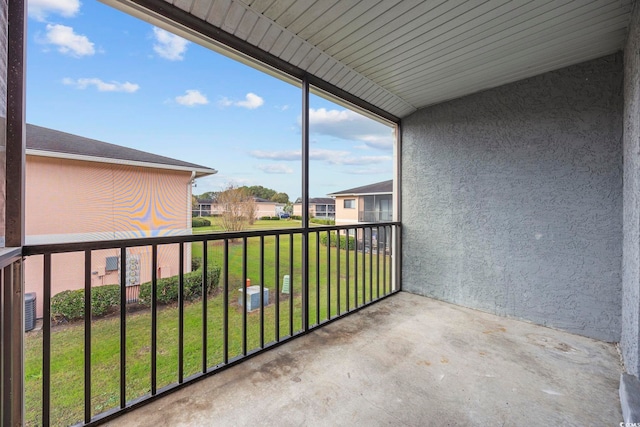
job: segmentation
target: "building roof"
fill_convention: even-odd
[[[393,191],[393,180],[389,180],[349,189],[328,194],[334,197],[338,196],[359,195],[387,194],[391,194]]]
[[[104,0],[108,3],[185,37],[254,66],[259,61],[267,62],[264,70],[279,69],[296,78],[307,76],[338,97],[343,90],[361,101],[400,118],[406,117],[417,109],[617,52],[624,47],[633,0],[580,1],[563,3],[552,1],[440,1],[436,2],[408,0],[381,1],[359,0],[342,1],[310,0],[306,1],[280,0],[261,1],[231,0],[212,2],[201,0]]]
[[[257,197],[253,197],[255,201],[255,202],[260,203],[276,203],[268,199]]]
[[[309,201],[310,204],[321,204],[334,205],[335,203],[335,199],[326,197],[321,197],[319,198],[310,198]]]
[[[124,164],[128,165],[195,172],[197,178],[218,173],[215,169],[134,149],[100,141],[34,125],[26,124],[26,155],[32,155],[107,163]]]

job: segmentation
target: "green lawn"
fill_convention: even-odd
[[[316,235],[311,233],[309,243],[309,317],[311,325],[326,320],[329,312],[333,315],[347,310],[347,287],[349,294],[349,307],[354,308],[357,288],[358,305],[387,292],[382,287],[384,271],[388,293],[391,282],[390,261],[388,257],[366,254],[358,253],[358,283],[355,282],[354,250],[349,251],[349,286],[347,286],[347,251],[330,248],[330,256],[323,245],[316,254]],[[264,237],[264,286],[270,289],[270,304],[264,310],[264,343],[274,341],[277,330],[281,338],[290,335],[290,318],[294,332],[302,329],[301,237],[298,233],[291,241],[290,236],[280,236],[280,257],[275,254],[276,236]],[[82,420],[83,410],[83,375],[84,328],[82,322],[73,325],[54,328],[52,334],[51,418],[54,425],[68,425]],[[119,317],[95,319],[92,323],[92,415],[117,407],[119,403]],[[127,314],[127,385],[127,401],[150,393],[151,317],[149,309]],[[159,309],[157,335],[157,388],[178,382],[178,309],[175,305]],[[238,290],[243,284],[242,261],[244,252],[242,241],[229,243],[228,271],[229,358],[242,354],[242,310],[238,305]],[[42,368],[42,332],[28,333],[25,339],[25,380],[27,425],[40,425]],[[203,300],[184,305],[184,377],[202,370],[202,326]],[[224,361],[222,331],[224,306],[223,292],[207,298],[207,367],[214,366]],[[253,285],[260,282],[260,238],[248,238],[247,243],[247,274]],[[260,347],[260,311],[247,314],[247,351]],[[279,326],[275,321],[275,303],[276,291],[281,289],[283,276],[290,273],[290,266],[293,270],[292,281],[293,298],[280,293]],[[209,242],[207,249],[209,264],[224,265],[222,241]],[[202,256],[202,243],[192,243],[192,256]],[[262,221],[274,226],[282,224],[291,227],[290,221]],[[289,258],[291,243],[293,243],[293,262]],[[279,259],[279,270],[276,275],[275,259]],[[320,281],[316,283],[316,272],[319,267]],[[338,306],[338,285],[341,302]],[[291,316],[290,301],[294,302]],[[340,272],[338,281],[338,259]],[[363,258],[365,275],[363,279]]]
[[[300,228],[302,225],[300,220],[284,219],[282,220],[256,220],[253,224],[248,226],[247,230],[281,229],[286,228]],[[200,234],[216,232],[222,232],[224,231],[220,226],[216,217],[203,217],[211,222],[211,226],[193,228],[193,234]]]

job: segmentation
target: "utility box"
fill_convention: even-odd
[[[260,285],[254,285],[244,288],[238,289],[239,294],[238,305],[242,307],[247,307],[247,311],[252,311],[260,308]],[[269,303],[269,289],[264,287],[263,296],[264,306],[267,306]]]
[[[25,293],[25,311],[24,315],[25,323],[24,327],[25,332],[31,331],[35,328],[36,324],[36,293]]]

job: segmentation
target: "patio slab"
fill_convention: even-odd
[[[622,369],[615,345],[511,319],[496,316],[407,293],[400,293],[354,314],[131,412],[107,424],[113,426],[246,426],[250,425],[299,426],[353,425],[456,426],[522,425],[533,426],[570,425],[590,426],[619,425],[622,420],[619,397],[619,382]]]

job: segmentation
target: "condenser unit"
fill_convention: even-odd
[[[25,293],[25,332],[31,331],[35,328],[36,324],[36,293]]]

